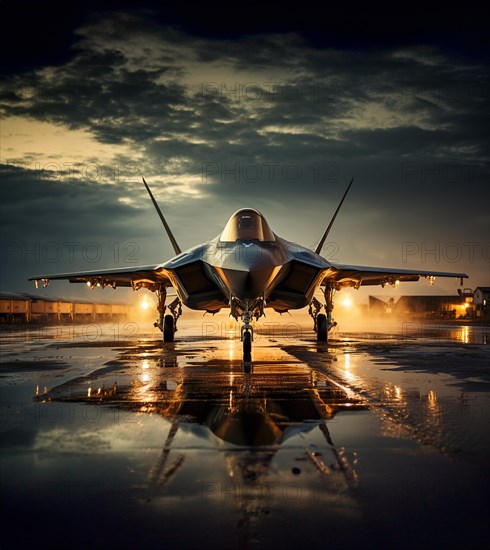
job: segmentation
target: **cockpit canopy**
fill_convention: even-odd
[[[231,216],[224,229],[220,237],[220,242],[235,242],[241,240],[257,240],[263,242],[271,242],[275,241],[275,237],[267,222],[261,213],[253,209],[240,209]]]

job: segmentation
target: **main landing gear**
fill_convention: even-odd
[[[314,329],[316,333],[316,338],[318,342],[328,342],[328,333],[337,323],[332,319],[333,301],[333,297],[335,290],[333,284],[329,283],[324,288],[325,305],[323,305],[314,297],[309,306],[309,313],[314,322]],[[324,308],[325,313],[321,313],[322,308]]]
[[[177,330],[176,326],[178,318],[182,315],[182,305],[178,297],[167,306],[165,305],[166,297],[167,296],[165,287],[161,286],[159,290],[156,291],[158,300],[157,309],[159,313],[159,317],[158,321],[154,323],[154,326],[159,328],[163,334],[163,342],[173,342],[175,334]],[[167,307],[171,314],[166,314]]]

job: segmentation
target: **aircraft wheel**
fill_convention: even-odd
[[[324,314],[318,314],[316,321],[317,321],[317,341],[322,342],[328,341],[327,340],[327,333],[328,335],[327,324],[326,315]]]
[[[243,359],[246,363],[251,361],[251,351],[252,345],[251,338],[251,334],[248,330],[243,333]]]
[[[164,342],[173,342],[174,340],[175,326],[174,321],[174,317],[171,315],[166,315],[164,318],[163,336]]]

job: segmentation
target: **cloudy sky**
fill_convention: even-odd
[[[172,250],[140,180],[143,175],[153,189],[182,249],[215,237],[235,210],[249,205],[262,211],[277,234],[312,248],[318,242],[351,176],[355,182],[323,250],[329,260],[352,264],[467,272],[471,278],[464,286],[490,286],[489,103],[488,52],[485,18],[476,11],[399,14],[388,19],[377,12],[353,15],[336,10],[325,17],[303,3],[300,11],[280,14],[249,5],[246,13],[229,12],[226,26],[208,4],[194,9],[188,4],[163,9],[149,2],[108,4],[88,1],[64,14],[48,4],[2,3],[1,168],[1,291],[19,292],[34,291],[26,277],[37,274],[158,263],[172,257]],[[432,289],[423,282],[405,284],[403,294],[456,293],[458,282],[438,280]],[[87,297],[87,289],[59,281],[45,290],[52,295]]]

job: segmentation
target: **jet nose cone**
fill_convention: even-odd
[[[276,270],[273,268],[259,270],[247,269],[234,270],[232,269],[223,269],[223,277],[228,288],[232,295],[240,298],[251,299],[262,296],[267,290],[274,276]]]

